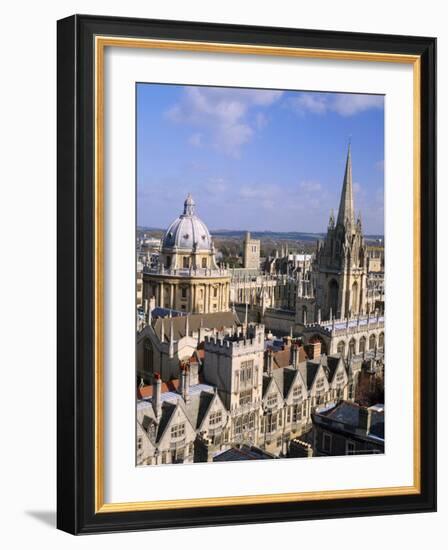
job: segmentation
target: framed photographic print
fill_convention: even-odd
[[[429,38],[72,15],[58,23],[58,527],[72,534],[433,511],[436,505],[436,422],[435,38]]]

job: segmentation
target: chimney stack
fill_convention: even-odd
[[[181,368],[180,377],[180,392],[185,403],[189,402],[190,396],[189,394],[190,380],[189,370],[187,365],[181,362],[180,370]]]
[[[161,416],[161,387],[162,383],[159,373],[154,373],[153,378],[152,406],[157,420],[159,420]]]
[[[308,354],[310,359],[315,359],[320,357],[321,355],[321,342],[317,339],[310,341],[308,348]]]

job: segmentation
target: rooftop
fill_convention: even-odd
[[[214,462],[227,461],[242,461],[247,460],[268,459],[277,458],[277,457],[260,449],[257,447],[251,447],[244,444],[239,446],[231,448],[215,456],[213,459]]]

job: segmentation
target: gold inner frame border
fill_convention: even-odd
[[[94,479],[95,490],[94,503],[95,513],[102,513],[174,509],[219,506],[308,501],[421,494],[421,424],[420,419],[421,397],[420,378],[421,372],[420,297],[421,249],[420,243],[421,159],[421,63],[420,56],[377,52],[314,49],[205,42],[130,38],[110,36],[96,36],[94,43],[95,69],[95,172],[94,176],[95,196],[95,268],[94,287],[95,299],[94,394],[95,398],[94,445],[95,452]],[[104,503],[104,395],[103,386],[104,364],[104,143],[104,53],[106,47],[137,48],[217,53],[244,54],[374,62],[403,63],[413,65],[413,242],[414,257],[413,274],[413,325],[414,347],[413,378],[413,462],[413,485],[405,486],[254,495],[112,503]]]

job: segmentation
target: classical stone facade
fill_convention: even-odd
[[[163,238],[161,251],[156,265],[143,267],[143,300],[148,300],[154,296],[157,307],[193,313],[204,313],[225,311],[229,309],[230,276],[225,269],[218,267],[216,262],[214,245],[207,227],[195,213],[195,203],[189,194],[185,201],[183,213],[171,223]]]

